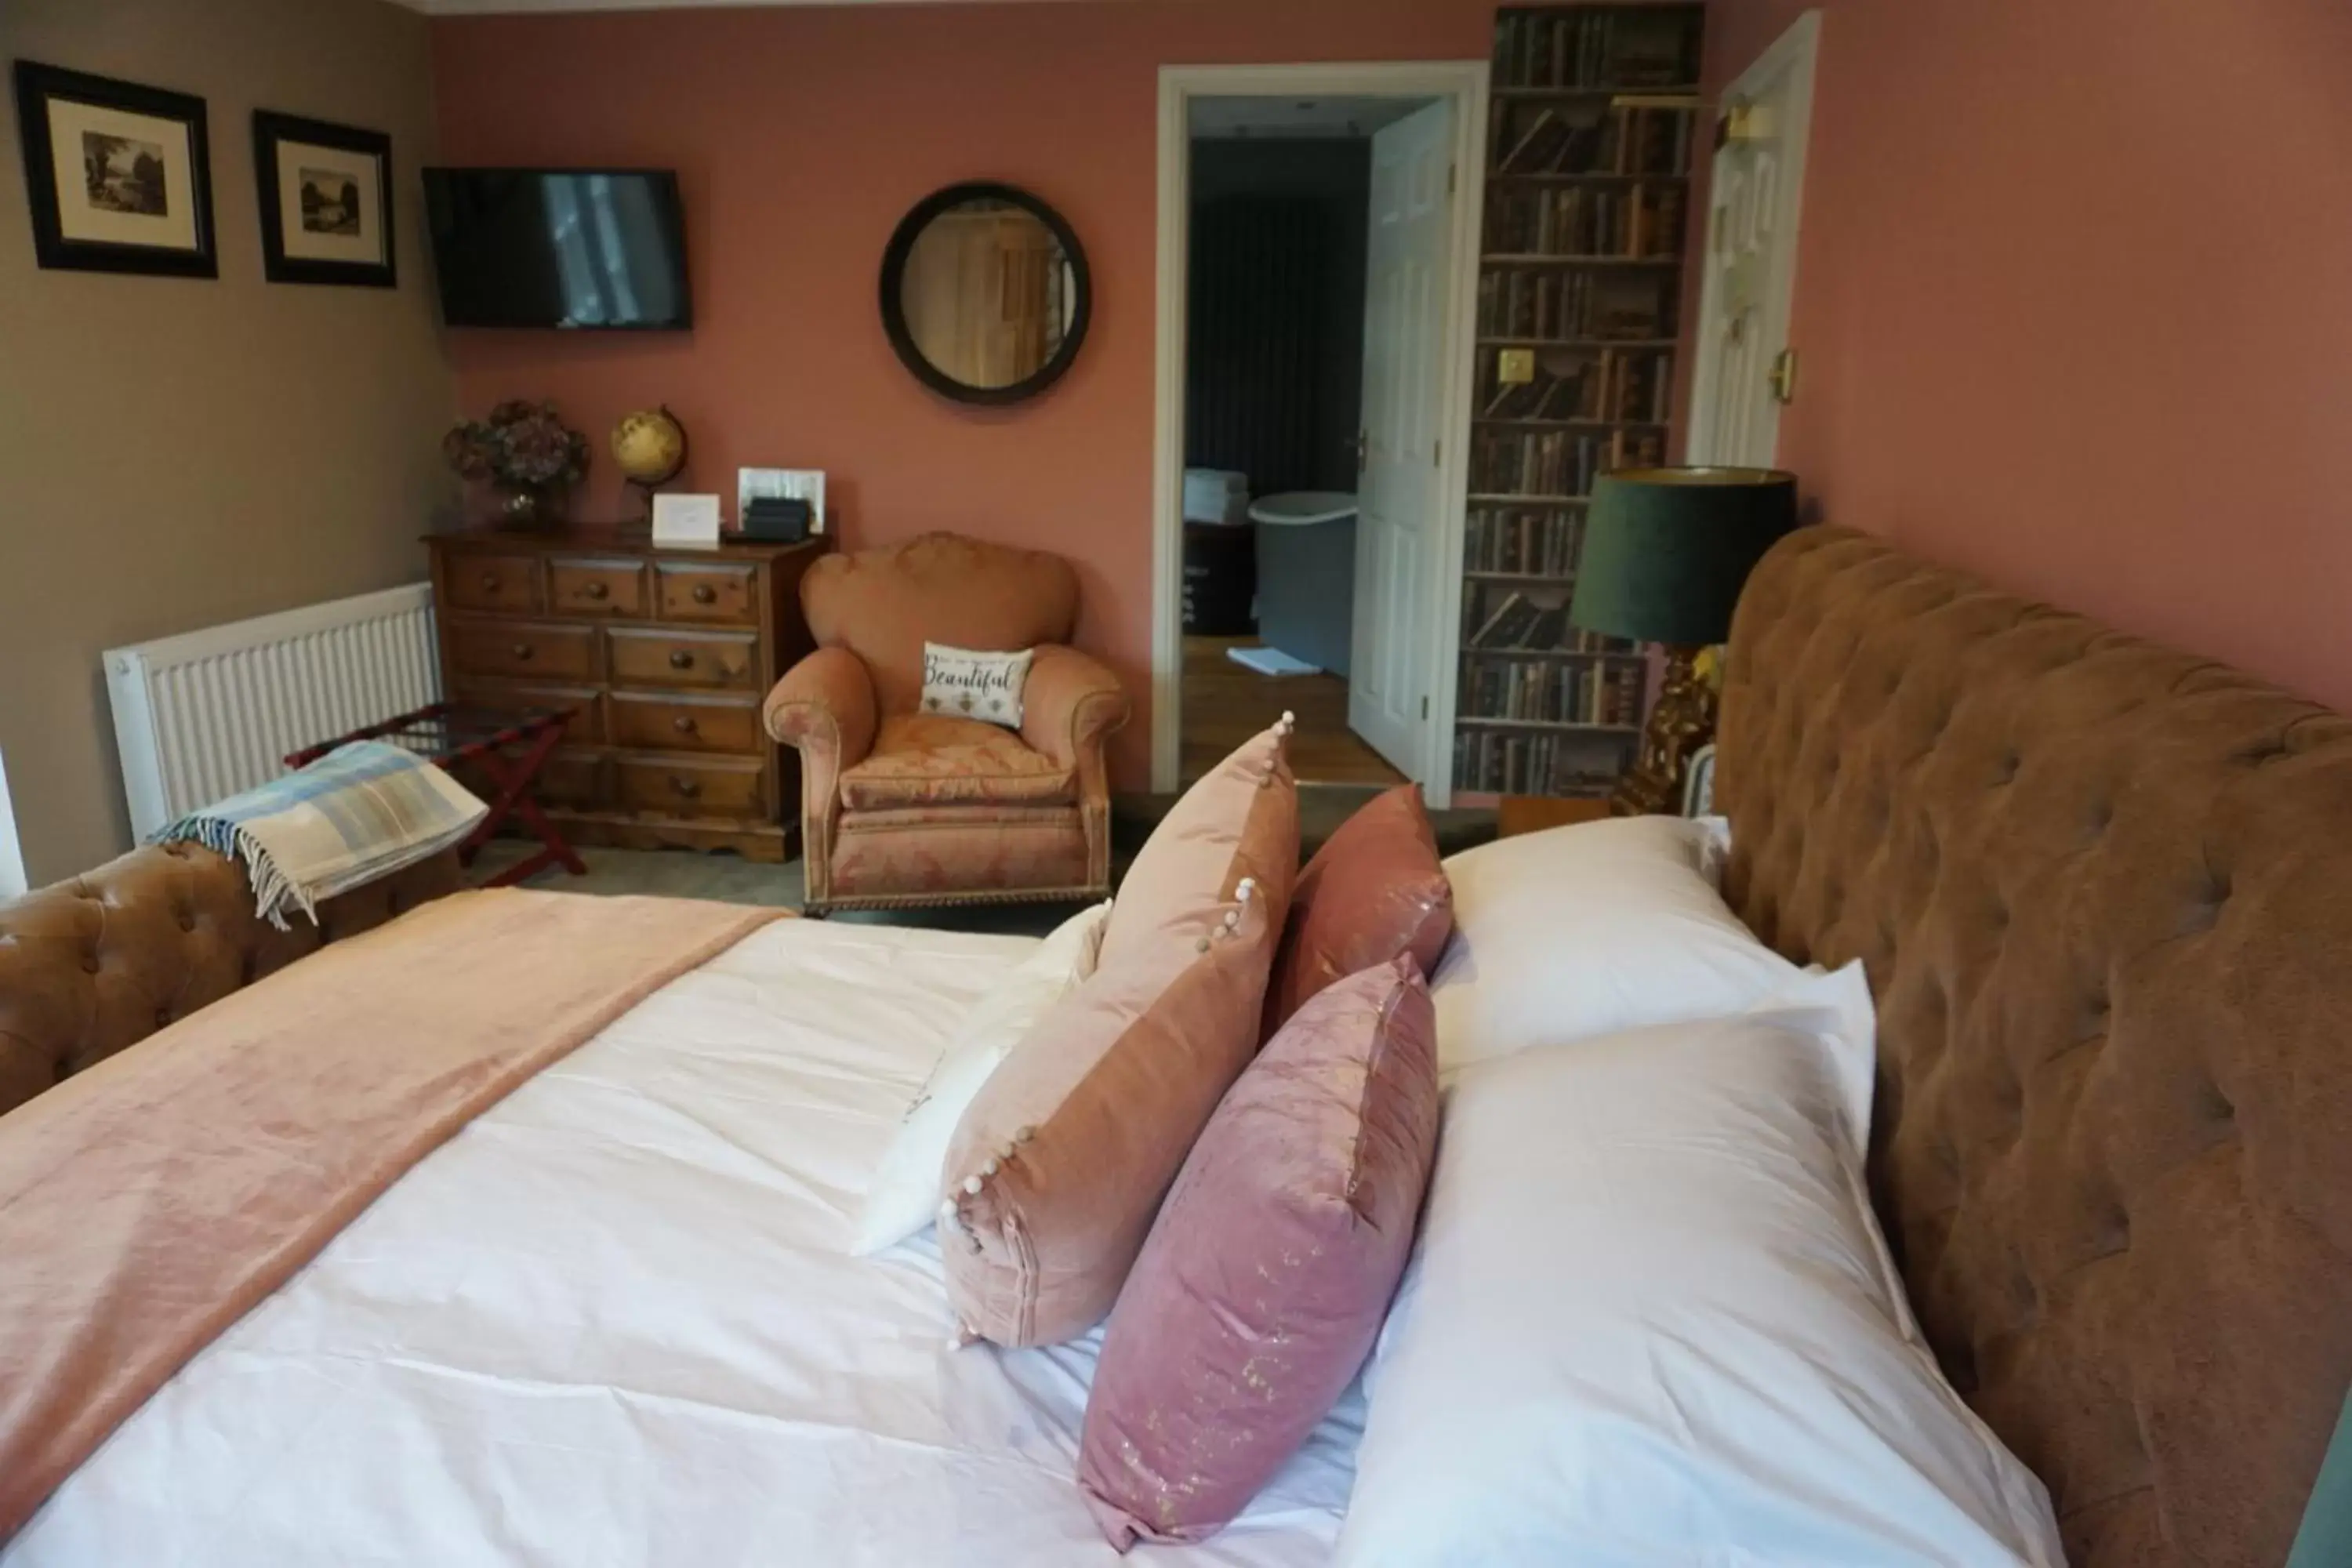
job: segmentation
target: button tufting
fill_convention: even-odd
[[[167,1026],[172,1022],[172,1016],[168,1007],[158,1007],[155,1016],[155,1024],[159,1029]]]
[[[93,952],[85,956],[82,964],[83,972],[93,975],[99,973],[101,968],[101,960],[99,954]]]
[[[182,911],[177,918],[177,924],[182,933],[191,933],[195,930],[196,921],[193,912]]]

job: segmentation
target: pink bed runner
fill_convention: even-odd
[[[487,1109],[660,987],[778,917],[778,912],[682,900],[503,891],[460,893],[311,956],[179,1022],[0,1118],[0,1543],[9,1539],[62,1481],[198,1351],[292,1276],[401,1175]]]

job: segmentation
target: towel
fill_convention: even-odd
[[[243,861],[257,896],[258,914],[279,930],[289,929],[289,904],[317,921],[317,903],[427,858],[464,840],[488,813],[488,805],[429,761],[387,742],[365,741],[346,744],[301,770],[200,810],[165,827],[153,837],[156,843],[194,842]]]

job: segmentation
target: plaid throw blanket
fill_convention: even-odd
[[[426,858],[463,840],[488,810],[485,804],[425,759],[383,742],[355,742],[299,771],[182,818],[155,835],[156,843],[194,842],[243,861],[257,894],[258,913],[279,929],[288,929],[287,908],[290,903],[317,921],[317,903]]]

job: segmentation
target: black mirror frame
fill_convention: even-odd
[[[949,186],[922,200],[899,224],[885,253],[880,279],[880,304],[884,328],[898,358],[920,382],[945,398],[965,405],[1003,407],[1038,396],[1064,376],[1084,344],[1091,321],[1093,303],[1090,270],[1085,251],[1066,218],[1037,196],[1020,187],[992,182],[968,182]],[[978,387],[953,379],[927,360],[915,342],[905,314],[903,298],[904,271],[917,240],[933,220],[955,207],[973,201],[998,201],[1016,206],[1039,218],[1061,247],[1071,270],[1075,298],[1068,325],[1055,356],[1025,380],[1002,387]]]

